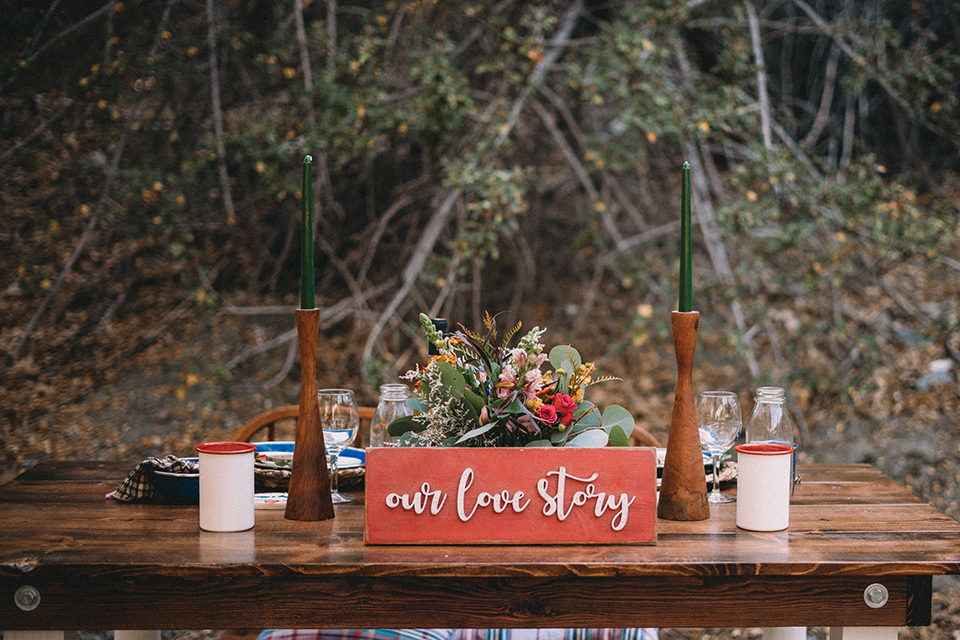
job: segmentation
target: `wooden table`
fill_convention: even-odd
[[[240,533],[211,533],[199,531],[197,506],[138,505],[103,500],[133,465],[98,462],[49,462],[40,464],[0,488],[0,630],[384,627],[706,627],[817,626],[891,627],[930,624],[932,575],[960,573],[960,525],[867,465],[815,465],[800,467],[804,479],[793,497],[789,530],[775,533],[752,533],[735,528],[735,505],[720,505],[709,520],[698,522],[659,521],[656,546],[534,546],[488,547],[455,546],[377,547],[363,544],[363,503],[338,507],[335,520],[320,522],[285,521],[282,511],[257,511],[255,529]],[[41,599],[35,610],[23,611],[14,602],[18,588],[35,587]],[[883,607],[870,608],[864,594],[881,595],[880,584],[889,595]]]

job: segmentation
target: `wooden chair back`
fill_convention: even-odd
[[[253,440],[255,435],[266,429],[266,437],[257,437],[256,440],[265,441],[276,441],[278,434],[289,432],[289,436],[280,439],[293,440],[299,408],[297,405],[289,405],[270,410],[256,417],[239,429],[234,437],[234,441],[249,442]],[[369,424],[376,408],[360,406],[359,412],[361,422],[356,445],[368,440]],[[280,430],[284,428],[284,422],[288,423],[286,432]]]

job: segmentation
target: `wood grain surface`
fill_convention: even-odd
[[[790,528],[776,533],[752,533],[735,528],[735,504],[713,506],[710,519],[690,522],[657,520],[657,545],[455,546],[374,546],[363,544],[364,502],[336,506],[336,518],[324,521],[285,520],[282,511],[257,511],[254,529],[237,533],[212,533],[199,530],[197,506],[127,504],[103,499],[136,463],[46,462],[0,488],[0,629],[48,629],[433,626],[503,627],[630,626],[894,626],[930,623],[931,575],[960,573],[960,525],[866,465],[806,466],[792,501]],[[41,603],[34,611],[21,611],[14,605],[14,592],[25,584],[39,589]],[[863,590],[878,581],[890,591],[889,603],[877,610],[864,605]]]
[[[285,517],[292,520],[307,521],[329,520],[335,516],[331,495],[331,484],[327,464],[324,435],[318,406],[316,361],[319,327],[319,309],[297,309],[295,313],[301,364],[301,389],[295,437],[296,443],[285,511]]]
[[[699,322],[699,311],[686,312],[672,311],[671,322],[677,365],[677,381],[658,507],[658,516],[664,519],[684,521],[698,521],[710,518],[710,504],[708,500],[697,415],[695,393],[693,389],[692,375]]]

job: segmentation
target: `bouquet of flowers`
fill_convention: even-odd
[[[513,348],[509,345],[522,326],[518,322],[497,345],[496,321],[488,314],[484,317],[485,335],[481,336],[463,328],[448,336],[443,335],[424,313],[419,317],[429,341],[438,351],[425,366],[409,371],[403,378],[412,381],[418,397],[408,401],[416,415],[396,419],[388,427],[388,434],[400,437],[399,446],[454,446],[499,447],[569,446],[592,447],[611,445],[625,446],[635,424],[632,415],[622,407],[613,404],[602,411],[584,397],[587,386],[617,378],[603,377],[595,380],[596,364],[582,361],[580,354],[571,346],[556,346],[547,353],[540,341],[545,330],[535,327],[526,333]]]

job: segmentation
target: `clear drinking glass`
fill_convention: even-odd
[[[318,392],[318,399],[321,422],[324,436],[324,442],[330,470],[331,496],[334,504],[350,502],[354,500],[353,496],[338,492],[338,461],[340,453],[356,439],[360,421],[359,411],[354,392],[347,389],[323,389]]]
[[[710,455],[713,468],[713,489],[708,495],[708,501],[712,503],[723,503],[736,501],[734,497],[720,492],[718,467],[721,456],[733,446],[739,436],[742,426],[742,414],[736,394],[728,391],[705,391],[699,394],[696,405],[699,431],[702,447]]]

